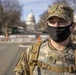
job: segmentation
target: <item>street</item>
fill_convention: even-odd
[[[0,75],[15,75],[13,71],[13,70],[21,55],[21,53],[28,47],[19,47],[20,43],[0,43]]]

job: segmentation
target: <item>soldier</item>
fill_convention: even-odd
[[[48,11],[47,26],[48,33],[50,37],[47,40],[41,41],[33,45],[23,52],[21,58],[17,64],[14,70],[15,74],[18,75],[76,75],[76,49],[75,51],[76,47],[76,44],[74,43],[73,42],[70,38],[70,36],[73,31],[75,27],[75,24],[73,20],[73,12],[74,12],[72,8],[64,4],[54,4],[54,5],[50,7]]]

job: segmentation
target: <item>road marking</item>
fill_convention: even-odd
[[[19,47],[29,47],[31,45],[19,45]]]

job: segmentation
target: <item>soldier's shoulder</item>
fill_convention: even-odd
[[[48,39],[44,39],[46,40],[42,40],[34,43],[27,48],[24,52],[24,54],[27,53],[25,54],[29,54],[33,51],[31,50],[35,50],[37,48],[45,47],[46,43],[47,45]]]
[[[34,46],[39,45],[43,45],[47,43],[48,41],[48,39],[44,39],[46,40],[42,40],[37,42],[31,45]]]
[[[48,40],[47,39],[43,40],[42,40],[34,43],[26,50],[30,52],[27,52],[31,54],[31,52],[34,52],[41,49],[43,47],[45,47],[45,43],[46,44]]]

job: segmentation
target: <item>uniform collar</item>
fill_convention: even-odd
[[[48,39],[48,40],[48,45],[51,50],[59,51],[51,44],[50,39]],[[71,38],[69,42],[67,45],[66,45],[62,51],[66,51],[72,44]]]

